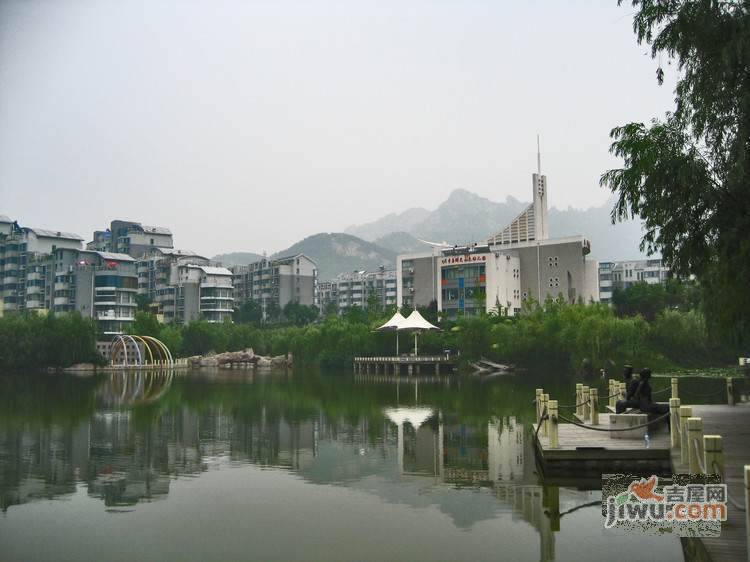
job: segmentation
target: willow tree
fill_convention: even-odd
[[[612,129],[611,152],[624,160],[623,168],[606,171],[600,182],[618,196],[612,212],[613,222],[638,216],[644,221],[645,233],[640,247],[649,253],[660,252],[667,265],[680,275],[695,275],[701,284],[706,315],[711,326],[738,343],[750,342],[750,0],[633,0],[634,14],[633,27],[638,42],[650,45],[652,58],[674,62],[678,72],[674,110],[648,124],[631,123]],[[664,71],[659,64],[656,77],[660,85],[663,81]]]

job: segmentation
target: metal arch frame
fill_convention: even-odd
[[[110,346],[110,360],[112,365],[115,365],[115,359],[116,355],[119,351],[119,346],[122,346],[124,361],[118,365],[125,366],[129,366],[127,347],[127,341],[132,342],[135,347],[137,354],[137,362],[134,366],[144,366],[144,360],[138,342],[142,343],[147,352],[152,364],[154,363],[154,350],[158,353],[160,360],[165,360],[170,365],[174,364],[173,356],[167,346],[162,342],[156,338],[149,336],[142,336],[123,334],[114,337]]]
[[[141,339],[151,342],[156,345],[159,350],[161,355],[167,360],[170,365],[174,363],[174,361],[171,353],[167,346],[162,342],[156,338],[149,336],[140,336]]]
[[[143,360],[139,346],[133,336],[129,335],[116,335],[113,339],[110,349],[110,361],[114,366],[115,353],[118,345],[122,345],[124,358],[123,366],[129,366],[126,340],[129,339],[134,344],[138,358],[136,365],[143,365]]]

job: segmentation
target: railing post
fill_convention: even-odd
[[[559,448],[558,427],[558,400],[549,400],[548,404],[549,426],[549,448],[554,449]]]
[[[750,506],[750,465],[744,465],[744,480],[745,502],[746,536],[746,544],[750,546],[750,509],[747,507]],[[748,560],[750,560],[750,548],[748,548]]]
[[[549,413],[549,408],[548,404],[549,400],[549,394],[545,393],[542,396],[542,412],[546,411],[548,417]],[[549,428],[548,419],[550,418],[546,417],[548,418],[542,421],[542,436],[548,436],[548,426]]]
[[[538,424],[540,419],[541,413],[541,402],[542,398],[543,390],[542,388],[536,388],[535,391],[536,420]]]
[[[582,414],[582,406],[578,405],[582,402],[582,391],[583,383],[576,383],[576,395],[574,405],[575,403],[575,411],[576,415],[580,417]]]
[[[679,397],[678,390],[678,378],[676,377],[672,377],[671,380],[671,398],[677,398]]]
[[[670,442],[671,448],[675,449],[680,447],[680,434],[679,432],[680,428],[679,424],[680,422],[679,418],[680,398],[670,398],[669,402],[670,424]]]
[[[727,401],[728,405],[733,406],[735,405],[734,392],[733,382],[732,377],[726,377],[727,393]]]
[[[582,389],[582,397],[581,402],[584,402],[582,409],[582,419],[585,423],[589,418],[589,411],[590,411],[588,402],[590,395],[590,391],[589,386],[583,384]]]
[[[590,388],[590,394],[589,398],[590,402],[589,406],[590,408],[590,421],[591,425],[598,425],[599,421],[598,420],[598,388]]]
[[[722,437],[719,435],[703,435],[704,461],[704,467],[707,474],[719,474],[723,481],[724,467],[724,461]]]
[[[689,451],[689,474],[702,474],[700,466],[700,460],[702,459],[703,429],[702,418],[698,417],[691,417],[687,419],[688,427]],[[698,450],[696,450],[696,442],[698,445]]]
[[[689,464],[689,447],[687,421],[692,415],[692,407],[688,406],[683,406],[681,405],[679,409],[680,422],[681,450],[681,462],[684,466]]]

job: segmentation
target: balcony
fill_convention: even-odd
[[[61,306],[70,304],[70,300],[69,297],[54,297],[54,298],[53,302],[54,306]]]
[[[66,282],[55,282],[53,288],[55,291],[62,290],[67,290],[70,288],[70,284]]]

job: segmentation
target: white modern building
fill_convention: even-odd
[[[523,301],[531,299],[542,302],[547,298],[562,298],[569,302],[599,301],[598,262],[589,258],[590,242],[581,235],[550,239],[548,233],[547,178],[540,173],[532,174],[533,202],[509,224],[485,242],[464,246],[452,246],[434,245],[431,251],[397,257],[397,301],[404,309],[427,306],[434,301],[444,317],[452,318],[495,311],[512,316],[521,310]]]

